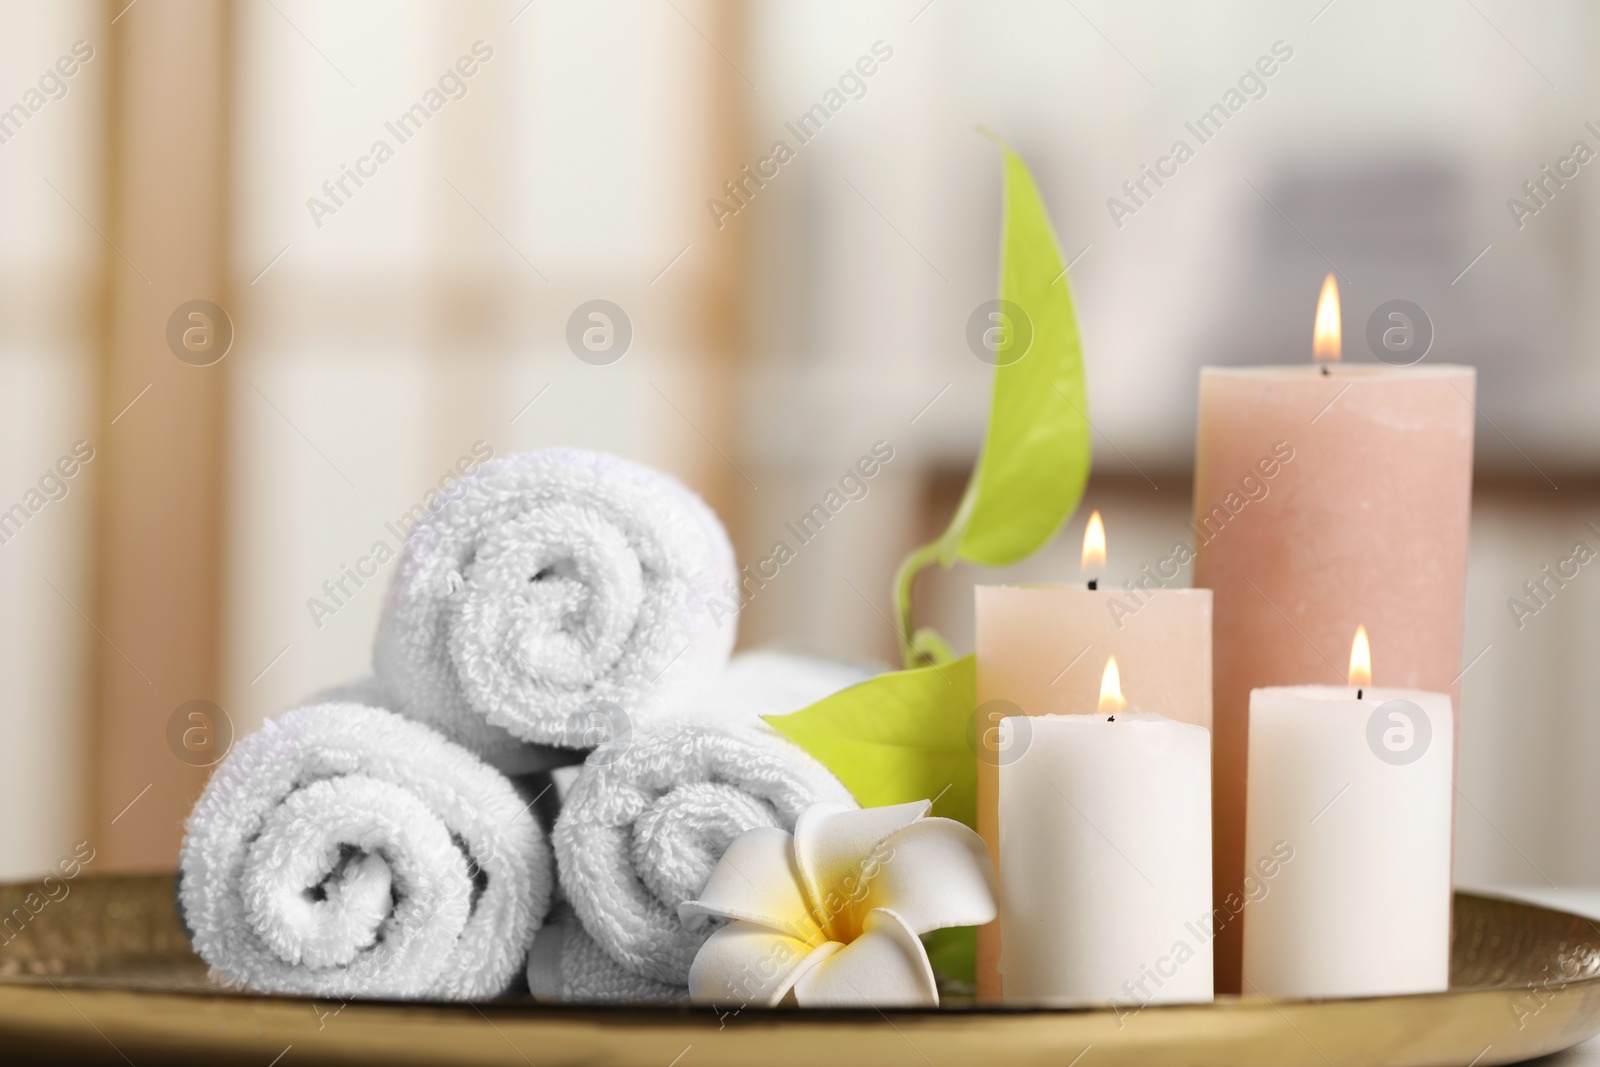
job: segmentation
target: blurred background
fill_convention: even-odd
[[[1600,550],[1600,322],[1600,116],[1594,4],[1324,0],[1190,4],[1067,2],[742,3],[731,0],[331,4],[297,0],[0,3],[0,676],[0,878],[30,877],[89,839],[100,871],[172,867],[185,814],[208,774],[181,741],[185,730],[244,733],[305,695],[363,669],[403,517],[472,457],[566,443],[615,451],[674,471],[707,496],[752,562],[880,441],[894,459],[743,611],[740,641],[888,663],[896,656],[887,589],[897,559],[948,521],[982,437],[990,371],[966,345],[967,317],[996,291],[1000,177],[990,126],[1029,160],[1055,220],[1084,336],[1097,453],[1087,501],[1054,546],[1006,579],[1077,579],[1077,544],[1090,507],[1105,513],[1114,581],[1187,539],[1197,372],[1201,364],[1306,361],[1317,290],[1329,270],[1342,278],[1346,360],[1371,361],[1364,324],[1384,301],[1412,300],[1433,322],[1431,359],[1479,368],[1478,463],[1463,668],[1458,881],[1562,889],[1599,884],[1600,564],[1584,566],[1534,614],[1515,619],[1507,602],[1582,542]],[[962,568],[922,582],[918,615],[970,649],[972,584],[1001,576]],[[1202,140],[1189,127],[1220,102],[1228,116]]]

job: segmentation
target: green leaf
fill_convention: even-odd
[[[931,964],[935,970],[947,977],[970,986],[976,986],[976,927],[967,926],[942,929],[923,935],[922,940]]]
[[[946,664],[879,675],[792,714],[765,717],[767,722],[830,770],[863,806],[883,806],[925,799],[934,800],[933,813],[976,827],[976,759],[970,738],[975,707],[975,658],[969,656]]]
[[[1065,267],[1037,188],[1023,160],[1001,142],[1005,171],[1006,197],[1000,299],[1021,310],[1022,322],[1006,322],[999,347],[987,436],[960,508],[940,543],[940,560],[947,567],[958,558],[984,565],[1003,566],[1026,558],[1051,540],[1081,499],[1090,466],[1091,447],[1080,339]]]
[[[1022,560],[1050,542],[1081,499],[1092,457],[1080,339],[1069,285],[1059,248],[1035,184],[1023,160],[995,138],[1002,151],[1006,188],[1000,280],[1001,317],[989,421],[980,457],[949,527],[939,539],[908,554],[895,578],[894,605],[905,666],[944,662],[944,644],[935,632],[914,626],[912,592],[918,572],[935,562],[946,569],[959,560],[1000,567]]]

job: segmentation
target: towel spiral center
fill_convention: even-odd
[[[603,678],[626,652],[645,599],[644,569],[626,534],[605,517],[572,503],[541,507],[502,523],[486,536],[466,570],[449,629],[449,648],[465,693],[476,708],[488,710],[554,690],[588,686]]]
[[[279,958],[315,969],[347,967],[365,953],[407,954],[413,951],[446,952],[468,919],[473,887],[466,861],[445,826],[419,799],[391,784],[359,775],[319,780],[291,793],[267,817],[248,851],[241,886],[249,925]]]
[[[710,781],[697,781],[674,787],[662,794],[634,820],[632,827],[634,869],[652,893],[674,913],[681,902],[697,897],[732,840],[753,827],[780,825],[771,804],[734,785]]]

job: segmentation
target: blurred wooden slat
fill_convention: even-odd
[[[97,595],[88,613],[102,636],[96,647],[91,829],[100,871],[161,869],[174,867],[184,819],[208,772],[177,757],[167,743],[167,721],[175,708],[192,699],[216,699],[219,680],[225,374],[233,356],[207,368],[182,363],[166,345],[167,319],[181,303],[202,298],[227,307],[224,278],[227,224],[232,5],[204,0],[144,0],[109,26],[110,98],[108,112],[109,175],[106,203],[94,215],[107,240],[98,462]],[[107,4],[108,23],[126,0]]]
[[[748,227],[730,227],[705,244],[708,265],[697,295],[697,321],[706,359],[701,367],[699,409],[707,414],[706,435],[732,452],[733,460],[748,468],[749,461],[740,459],[737,385],[742,357],[749,344],[744,311],[749,305]],[[706,58],[711,78],[711,139],[708,168],[715,177],[707,186],[715,188],[720,178],[735,176],[752,157],[746,137],[749,94],[754,91],[738,70],[749,66],[749,12],[743,0],[713,0],[707,32],[719,55]],[[736,546],[740,543],[740,509],[736,505],[750,489],[741,473],[716,456],[709,456],[702,486],[706,499],[723,519]]]

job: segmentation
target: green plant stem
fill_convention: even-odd
[[[894,590],[894,606],[897,630],[899,635],[904,667],[910,669],[926,666],[937,661],[937,656],[929,654],[922,646],[927,642],[917,640],[925,635],[915,630],[913,611],[913,588],[917,575],[929,565],[940,562],[940,542],[934,541],[915,549],[904,558],[897,572]],[[943,642],[931,630],[925,633],[942,648]]]

